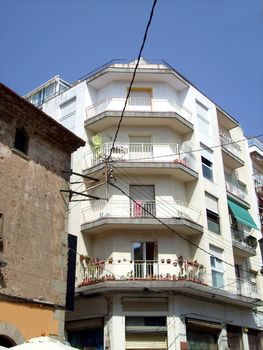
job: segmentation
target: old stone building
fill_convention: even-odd
[[[67,263],[68,253],[66,224],[67,218],[66,206],[62,199],[60,190],[65,188],[69,175],[66,171],[70,170],[70,154],[86,143],[46,114],[5,86],[0,83],[0,183],[1,187],[0,196],[0,345],[9,347],[32,337],[43,335],[63,336],[67,273]]]

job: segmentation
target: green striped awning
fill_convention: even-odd
[[[228,204],[231,210],[237,221],[238,221],[252,228],[258,229],[253,219],[247,209],[238,204],[230,199],[228,199]]]

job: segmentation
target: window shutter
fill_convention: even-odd
[[[206,208],[209,210],[213,212],[218,214],[218,200],[214,197],[207,193],[205,194]]]

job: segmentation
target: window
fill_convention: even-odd
[[[204,105],[197,101],[196,102],[197,121],[199,132],[204,136],[210,138],[210,123],[208,117],[208,108],[204,106]]]
[[[220,220],[218,212],[218,202],[217,198],[214,197],[207,193],[205,195],[206,205],[207,225],[209,230],[217,234],[220,234]]]
[[[223,252],[221,249],[210,245],[210,255],[211,253],[210,259],[211,269],[212,279],[212,283],[213,287],[219,288],[223,288],[224,286],[224,265],[222,260]]]
[[[76,99],[75,97],[67,101],[60,105],[60,117],[59,122],[65,127],[72,131],[74,131],[75,127],[76,107]]]
[[[21,128],[17,128],[16,131],[15,136],[14,147],[15,149],[20,151],[26,154],[28,153],[29,137],[25,129],[23,127]]]
[[[213,181],[213,152],[205,146],[202,144],[200,144],[201,148],[202,148],[201,153],[202,170],[203,174],[204,177],[211,181]]]

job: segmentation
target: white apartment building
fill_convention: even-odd
[[[248,140],[248,142],[250,155],[252,162],[253,171],[253,175],[255,190],[257,196],[258,210],[258,215],[260,220],[261,228],[261,237],[259,240],[259,242],[261,250],[262,261],[263,263],[263,143],[260,139],[255,138]]]
[[[26,98],[38,104],[38,95],[42,97],[40,108],[87,141],[86,146],[75,153],[72,160],[73,171],[85,176],[72,176],[73,200],[82,200],[70,204],[69,232],[78,236],[78,244],[75,311],[67,315],[66,329],[68,338],[72,345],[80,348],[101,350],[164,349],[174,350],[185,349],[261,349],[263,324],[260,309],[263,303],[260,249],[257,241],[260,236],[260,225],[248,146],[239,123],[164,61],[147,61],[141,58],[114,147],[112,146],[136,62],[112,61],[72,84],[61,81],[63,91],[59,90],[61,80],[57,77],[28,94]],[[78,191],[93,197],[79,196]]]

